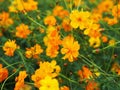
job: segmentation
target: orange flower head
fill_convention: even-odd
[[[60,86],[60,90],[70,90],[70,88],[66,86],[62,86],[61,88]]]
[[[47,16],[44,20],[44,24],[47,25],[51,25],[52,26],[56,24],[56,20],[54,16],[50,15],[52,16]]]
[[[0,13],[0,26],[4,26],[2,27],[7,26],[11,26],[9,25],[13,24],[13,20],[10,18],[9,13],[5,12],[1,12],[3,13]]]
[[[78,71],[78,75],[80,76],[81,81],[85,79],[86,79],[87,82],[88,80],[88,79],[92,78],[92,72],[89,70],[90,69],[85,66],[84,66],[81,68],[83,69]]]
[[[2,67],[2,64],[0,64],[0,83],[5,80],[8,76],[8,70],[7,69]]]
[[[59,16],[57,17],[63,18],[69,15],[69,13],[66,9],[65,11],[64,8],[62,6],[56,5],[54,9],[53,10],[53,15],[55,16]]]
[[[108,37],[106,36],[102,36],[101,39],[102,37],[102,42],[106,43],[108,41]]]
[[[116,5],[115,5],[112,10],[112,15],[116,18],[120,18],[120,3]]]
[[[89,81],[87,85],[85,90],[100,90],[98,83],[97,83],[94,81]]]
[[[66,31],[71,31],[72,28],[70,24],[70,20],[66,18],[64,20],[63,18],[62,25],[63,29]]]
[[[47,34],[44,38],[44,42],[47,47],[46,51],[46,55],[51,57],[52,58],[57,56],[59,48],[59,46],[61,43],[59,32],[56,27],[50,26],[49,26],[47,30]]]
[[[28,26],[24,24],[20,24],[20,25],[16,27],[16,36],[20,38],[27,38],[27,37],[31,32],[28,27]]]
[[[63,58],[63,59],[67,59],[71,62],[73,62],[74,59],[78,57],[79,53],[78,50],[79,52],[80,46],[79,44],[77,40],[76,42],[74,39],[74,37],[70,36],[68,36],[64,38],[62,42],[63,49],[62,47],[61,52],[62,54],[66,54],[65,55]]]
[[[39,44],[35,44],[37,45],[34,45],[34,47],[28,48],[26,48],[25,56],[28,58],[34,57],[32,58],[38,58],[38,55],[42,53],[43,51],[43,50]]]
[[[16,83],[15,86],[14,90],[19,90],[24,87],[24,80],[27,76],[26,71],[20,71],[19,74],[19,76],[15,78]]]
[[[4,52],[5,50],[5,55],[9,56],[13,56],[15,51],[15,50],[19,48],[15,42],[15,40],[9,40],[6,42],[5,43],[3,47]]]

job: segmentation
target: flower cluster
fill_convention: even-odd
[[[31,76],[33,77],[31,77],[34,82],[36,87],[37,87],[41,90],[48,90],[46,89],[51,90],[59,90],[59,86],[58,81],[54,78],[57,77],[60,71],[61,70],[59,65],[56,65],[56,61],[54,60],[50,62],[40,62],[39,66],[40,68],[36,70],[34,75]]]
[[[65,90],[119,90],[120,76],[120,29],[120,0],[0,0],[0,89],[11,90]]]

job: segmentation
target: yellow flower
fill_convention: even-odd
[[[80,11],[80,12],[77,10],[73,10],[71,14],[70,15],[71,23],[70,23],[73,28],[78,28],[78,27],[82,30],[86,28],[86,24],[87,24],[89,19],[90,13],[86,11]]]
[[[91,47],[92,46],[95,48],[99,47],[101,42],[99,37],[96,38],[90,37],[89,42]]]
[[[4,69],[1,63],[0,66],[0,83],[8,77],[8,71],[5,67]]]
[[[78,50],[79,52],[80,46],[78,43],[78,41],[76,41],[75,42],[74,37],[70,36],[68,36],[64,38],[62,42],[63,49],[62,47],[61,52],[63,54],[65,54],[65,57],[64,55],[63,59],[67,59],[71,62],[73,62],[74,59],[78,57],[79,53]]]
[[[3,13],[0,13],[0,26],[4,26],[2,27],[7,26],[8,26],[12,24],[13,24],[13,20],[9,17],[9,13],[5,12],[1,12]]]
[[[100,39],[101,35],[100,30],[100,25],[99,24],[95,24],[91,22],[92,23],[88,24],[87,28],[84,30],[84,34],[89,36],[90,37],[89,41],[91,47],[92,46],[95,48],[100,46]]]
[[[29,25],[21,24],[20,25],[16,27],[17,32],[16,30],[16,36],[20,38],[27,38],[27,37],[31,32],[28,27],[28,26]]]
[[[9,40],[6,42],[5,43],[3,47],[4,52],[5,50],[5,55],[9,56],[13,56],[14,55],[14,51],[19,48],[16,44],[15,41],[16,40]]]
[[[46,76],[45,78],[40,81],[40,85],[41,85],[39,88],[39,90],[59,90],[59,85],[58,80],[49,76]]]
[[[26,71],[20,71],[19,74],[19,76],[15,78],[16,83],[15,86],[14,90],[20,90],[23,86],[24,88],[24,80],[27,76]]]
[[[39,64],[40,68],[36,70],[34,75],[31,76],[33,77],[31,77],[34,82],[35,82],[35,86],[39,88],[40,87],[40,83],[39,82],[47,76],[49,76],[53,78],[57,76],[58,76],[58,75],[60,71],[61,70],[59,65],[56,65],[56,61],[54,60],[50,62],[40,62],[40,66]]]
[[[38,9],[37,8],[37,4],[39,3],[33,0],[14,0],[11,5],[10,7],[9,5],[9,11],[12,12],[25,11],[23,10],[29,11]]]
[[[56,24],[56,20],[54,16],[50,15],[52,16],[47,16],[44,20],[44,24],[47,25],[55,25]]]

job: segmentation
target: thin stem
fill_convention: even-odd
[[[22,54],[19,50],[18,52],[21,58],[26,69],[27,72],[28,70],[26,63]]]
[[[73,83],[78,84],[79,84],[79,83],[71,79],[60,73],[59,72],[59,76],[60,76]]]
[[[101,51],[114,46],[110,45],[109,45],[101,49],[98,50]],[[115,45],[116,45],[120,43],[120,41],[119,41],[114,44]],[[97,51],[95,50],[91,51],[94,53]]]
[[[7,65],[7,68],[9,66],[14,69],[16,68],[14,67],[3,59],[4,58],[0,58],[1,61]]]

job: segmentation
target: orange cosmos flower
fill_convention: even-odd
[[[15,78],[16,83],[15,86],[14,90],[19,90],[24,87],[24,80],[27,76],[26,71],[20,71],[19,74],[19,76]]]
[[[120,3],[116,5],[115,5],[112,10],[112,15],[116,18],[120,18]]]
[[[17,33],[16,31],[16,36],[20,38],[27,38],[27,37],[31,32],[28,27],[28,26],[24,24],[20,24],[20,25],[16,27]]]
[[[44,24],[47,25],[55,25],[56,24],[56,20],[54,16],[50,15],[52,16],[47,16],[44,20]]]
[[[103,36],[101,37],[102,41],[102,42],[106,43],[108,41],[108,37],[107,36]]]
[[[66,54],[65,55],[63,58],[63,59],[67,59],[71,62],[73,62],[74,59],[78,57],[79,53],[78,51],[80,48],[80,44],[79,46],[78,41],[76,41],[75,42],[74,37],[70,36],[68,36],[64,38],[62,42],[63,49],[62,47],[61,52],[62,54]]]
[[[5,12],[1,12],[3,13],[0,13],[0,26],[4,26],[2,27],[7,26],[8,26],[12,24],[13,24],[13,20],[9,17],[9,13]]]
[[[5,55],[9,56],[13,56],[16,49],[20,48],[16,45],[15,40],[9,40],[6,42],[5,43],[3,47],[4,52],[5,50]]]
[[[112,0],[102,0],[102,2],[98,5],[98,9],[97,9],[99,13],[103,14],[101,13],[105,12],[109,12],[113,7],[113,3],[114,4]]]
[[[63,86],[59,88],[61,89],[59,90],[70,90],[69,87],[65,86]]]
[[[0,83],[8,77],[8,71],[5,67],[4,69],[1,63],[0,66]]]
[[[81,68],[83,69],[78,71],[78,75],[80,76],[80,81],[87,79],[85,80],[88,81],[88,79],[92,78],[92,72],[89,70],[90,69],[85,66],[84,66]]]
[[[59,65],[56,65],[56,61],[54,60],[50,61],[52,62],[40,62],[40,66],[39,64],[40,68],[36,70],[34,75],[31,76],[33,77],[31,77],[34,82],[35,82],[35,86],[39,88],[40,86],[40,82],[43,78],[44,80],[46,76],[51,76],[49,77],[55,78],[57,75],[58,77],[58,75],[60,71],[61,70]]]
[[[53,15],[55,16],[59,16],[57,17],[63,18],[69,15],[69,12],[67,10],[63,10],[65,9],[61,6],[58,5],[54,7],[56,8],[53,9]]]
[[[25,53],[26,57],[29,58],[33,57],[34,58],[38,58],[39,54],[40,54],[44,51],[43,50],[39,44],[35,44],[37,45],[34,45],[34,47],[28,48],[26,48],[27,51]]]
[[[61,43],[59,32],[56,27],[50,26],[49,28],[48,26],[47,32],[47,36],[44,37],[44,42],[47,47],[46,51],[46,55],[52,57],[50,58],[56,57],[59,52],[58,53],[59,47],[59,46]]]
[[[98,83],[97,83],[94,81],[89,81],[87,85],[85,90],[100,90],[99,87]]]
[[[71,31],[72,28],[70,24],[70,20],[66,18],[64,20],[63,18],[62,25],[63,29],[66,31]]]

